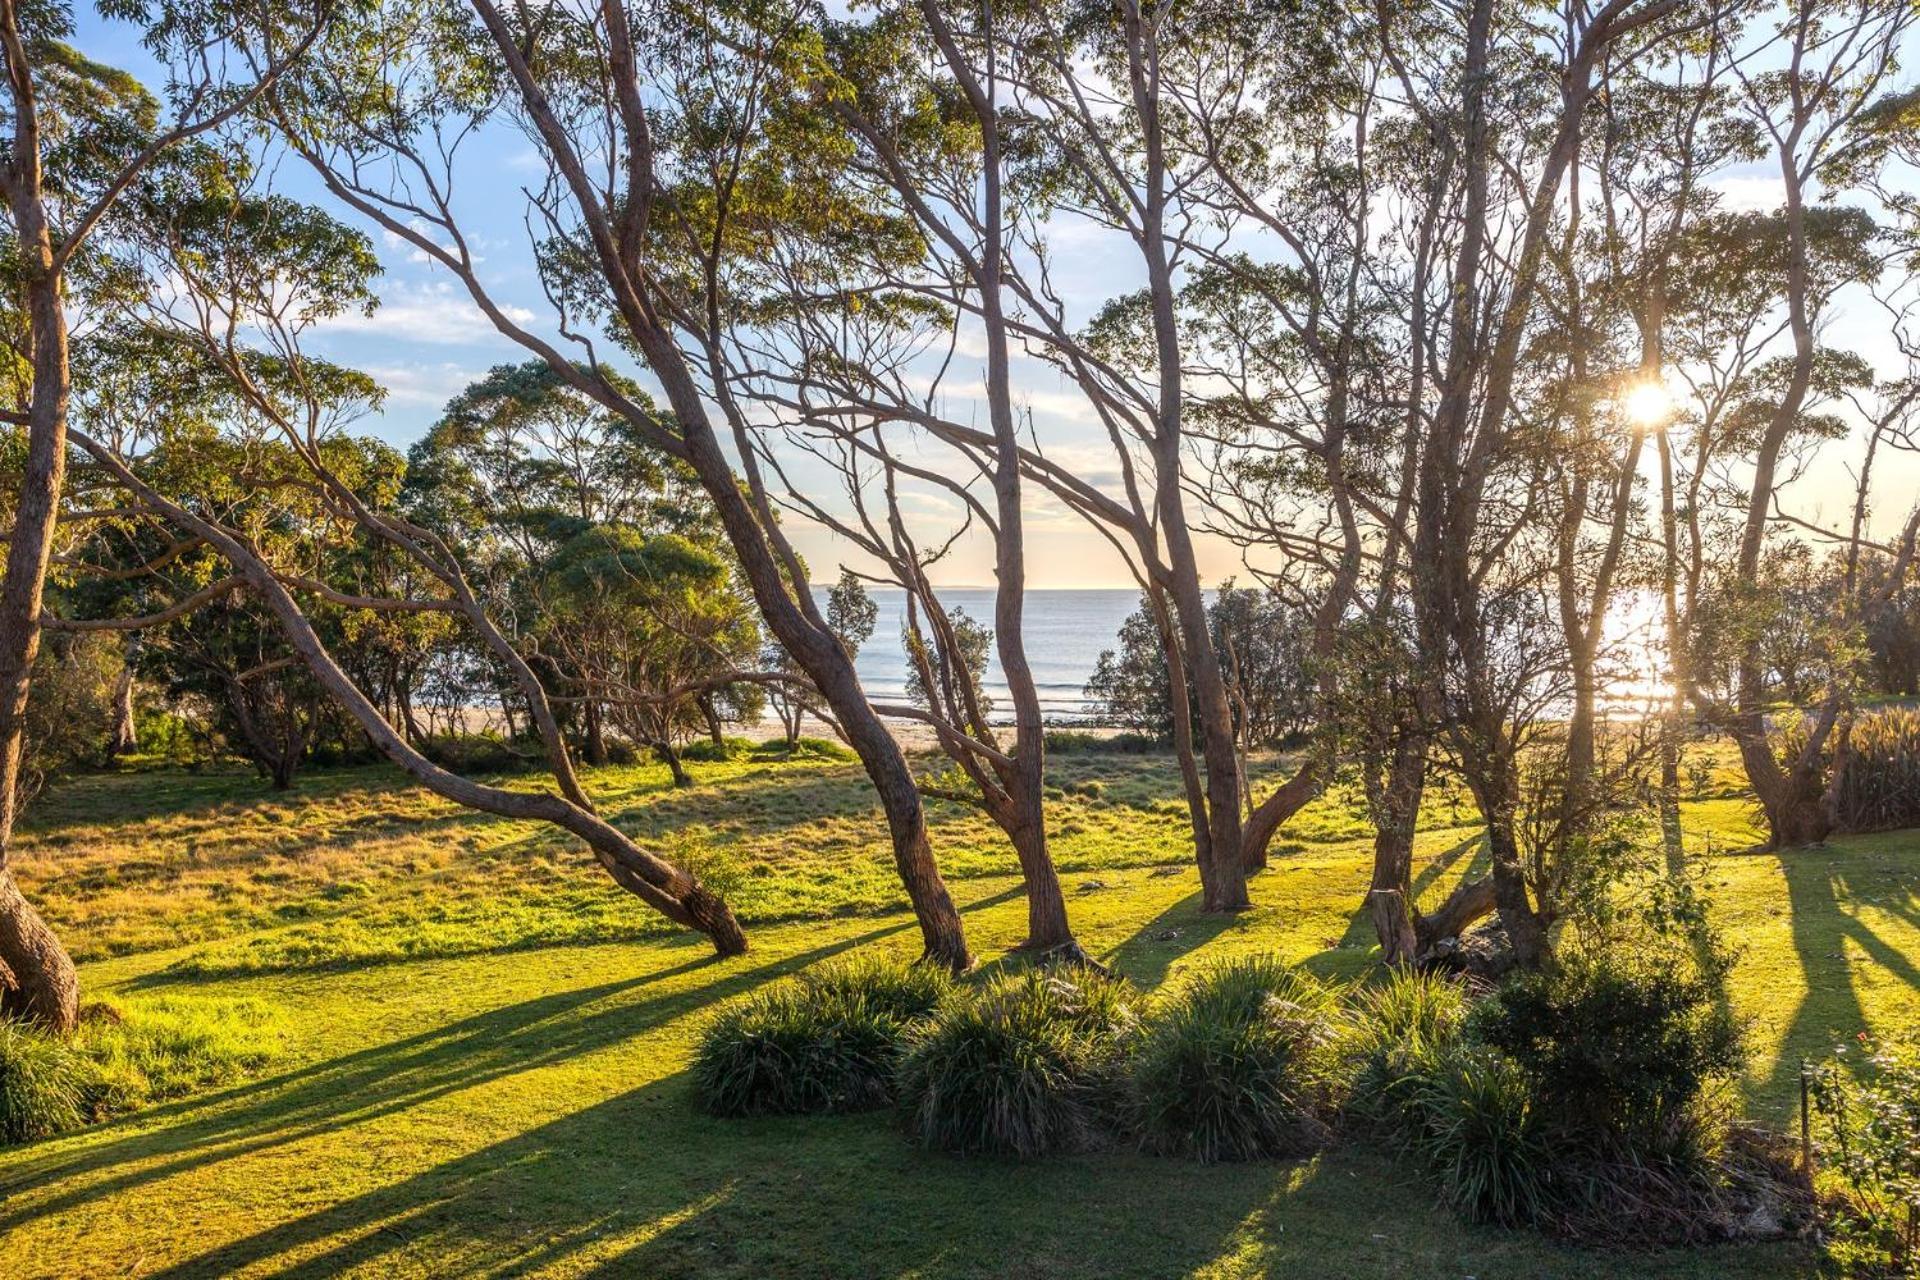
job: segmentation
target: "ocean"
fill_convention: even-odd
[[[1030,589],[1026,592],[1024,618],[1027,651],[1046,719],[1066,723],[1089,715],[1083,691],[1101,652],[1115,647],[1122,622],[1140,605],[1136,589]],[[905,702],[906,660],[901,638],[906,594],[897,588],[869,588],[879,613],[874,633],[857,654],[856,670],[870,698],[884,702]],[[944,607],[960,609],[992,628],[994,592],[992,588],[957,588],[939,592]],[[991,654],[984,687],[995,704],[991,719],[1003,722],[1010,712],[1007,690],[997,654]],[[825,587],[814,587],[824,611]]]

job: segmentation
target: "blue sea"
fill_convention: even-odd
[[[1027,651],[1047,720],[1067,723],[1088,715],[1083,690],[1102,650],[1114,648],[1122,622],[1139,607],[1140,595],[1135,589],[1028,589],[1025,599],[1024,620]],[[879,613],[875,631],[857,655],[856,670],[869,696],[878,701],[905,702],[906,661],[901,640],[905,595],[900,589],[869,588]],[[944,607],[961,610],[992,628],[995,592],[990,588],[954,588],[939,592]],[[1011,709],[997,654],[991,655],[984,687],[995,704],[993,720],[1004,720]],[[825,588],[814,588],[824,610]]]

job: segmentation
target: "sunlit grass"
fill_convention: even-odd
[[[374,769],[313,775],[279,797],[247,775],[154,773],[82,779],[49,795],[22,839],[18,871],[82,956],[88,998],[268,1010],[278,1057],[184,1086],[204,1091],[256,1071],[258,1080],[0,1156],[0,1275],[233,1274],[1041,1275],[1686,1276],[1807,1274],[1811,1258],[1792,1246],[1614,1260],[1457,1225],[1415,1180],[1363,1150],[1304,1163],[1210,1168],[1119,1152],[1029,1165],[978,1164],[913,1152],[882,1115],[718,1122],[693,1111],[685,1065],[715,1003],[852,948],[910,956],[915,944],[871,792],[849,765],[761,761],[695,764],[696,788],[675,792],[657,765],[595,771],[590,781],[609,816],[656,847],[730,859],[754,950],[723,963],[604,881],[580,850],[553,832],[459,812]],[[1800,1058],[1854,1033],[1920,1026],[1920,832],[1857,838],[1787,855],[1749,855],[1754,819],[1729,760],[1718,759],[1684,816],[1719,921],[1741,952],[1733,997],[1756,1039],[1746,1105],[1761,1120],[1789,1120]],[[1163,757],[1060,756],[1052,829],[1073,919],[1089,949],[1150,989],[1216,957],[1271,951],[1335,980],[1367,973],[1375,944],[1360,907],[1371,847],[1350,793],[1330,792],[1284,832],[1249,913],[1227,919],[1200,913],[1177,780]],[[944,803],[933,807],[935,845],[983,960],[997,963],[1025,926],[1011,854],[982,817]],[[1483,863],[1468,804],[1440,792],[1424,814],[1414,874],[1429,904]]]

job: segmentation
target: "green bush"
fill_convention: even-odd
[[[955,987],[950,973],[935,964],[910,964],[873,957],[858,957],[852,959],[826,963],[805,971],[798,980],[808,989],[823,996],[863,997],[882,1013],[898,1022],[903,1027],[930,1018]]]
[[[912,1024],[929,1016],[951,989],[951,978],[931,966],[860,960],[819,967],[791,982],[763,990],[724,1009],[707,1028],[696,1055],[693,1074],[700,1105],[712,1115],[731,1116],[860,1110],[887,1104],[903,1040]]]
[[[1050,754],[1064,755],[1087,754],[1154,754],[1169,751],[1170,743],[1148,734],[1130,731],[1104,735],[1081,730],[1054,729],[1046,731],[1044,738],[1045,750]]]
[[[762,745],[743,737],[729,736],[717,743],[710,738],[700,738],[689,743],[679,752],[683,760],[697,762],[721,762],[741,758],[752,754]]]
[[[78,1126],[85,1120],[84,1102],[95,1077],[91,1064],[70,1042],[22,1024],[0,1021],[0,1143],[10,1144],[38,1140]]]
[[[1855,720],[1848,739],[1849,757],[1834,794],[1835,814],[1841,831],[1860,832],[1898,829],[1920,825],[1920,711],[1906,706],[1871,711]]]
[[[1497,1053],[1478,1048],[1460,1046],[1441,1052],[1406,1077],[1406,1115],[1414,1120],[1407,1143],[1430,1169],[1450,1205],[1470,1220],[1511,1226],[1539,1222],[1547,1205],[1556,1168],[1556,1153],[1535,1103],[1535,1084],[1517,1064]]]
[[[912,1038],[900,1068],[898,1089],[909,1133],[926,1147],[964,1154],[994,1154],[1030,1157],[1085,1148],[1101,1139],[1112,1119],[1121,1055],[1138,1024],[1138,997],[1126,983],[1081,970],[1049,969],[999,975],[973,991],[956,991]]]
[[[1355,994],[1352,1020],[1339,1054],[1347,1072],[1351,1111],[1392,1135],[1406,1138],[1419,1124],[1414,1086],[1444,1055],[1457,1047],[1466,1024],[1468,1005],[1464,990],[1456,983],[1422,973],[1396,969],[1385,982],[1361,988]]]
[[[1154,1150],[1191,1156],[1207,1162],[1300,1154],[1320,1144],[1326,1138],[1332,1086],[1323,1051],[1331,1041],[1335,1003],[1327,989],[1312,977],[1266,957],[1220,964],[1197,977],[1182,994],[1155,1012],[1133,1054],[1130,1095],[1132,1115],[1146,1146]]]
[[[1848,1272],[1904,1276],[1920,1274],[1920,1052],[1910,1047],[1874,1045],[1861,1033],[1863,1059],[1856,1068],[1844,1046],[1829,1061],[1806,1068],[1812,1112],[1821,1139],[1821,1162],[1843,1189],[1827,1224]]]
[[[842,744],[828,739],[806,736],[798,737],[790,753],[784,739],[776,738],[763,741],[753,746],[753,753],[756,757],[809,758],[843,761],[855,759],[854,753]]]
[[[1705,971],[1661,948],[1567,954],[1550,972],[1522,974],[1507,981],[1474,1011],[1473,1038],[1509,1056],[1533,1083],[1552,1126],[1615,1154],[1687,1160],[1706,1154],[1711,1145],[1706,1104],[1745,1064],[1741,1030],[1724,1003],[1720,971]]]

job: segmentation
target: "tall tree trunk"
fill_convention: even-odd
[[[590,697],[582,703],[585,734],[585,753],[588,764],[597,766],[606,765],[608,758],[603,714],[599,704]]]
[[[655,750],[660,759],[668,766],[674,788],[684,788],[693,785],[693,779],[687,772],[679,753],[669,738],[662,737],[655,742]]]
[[[113,697],[112,724],[109,736],[108,753],[112,758],[130,754],[138,748],[134,701],[134,647],[129,645],[120,671],[116,679]]]
[[[29,109],[16,112],[11,204],[31,336],[32,387],[27,412],[27,452],[0,591],[0,966],[8,986],[0,1001],[8,1013],[27,1015],[63,1033],[77,1024],[79,982],[69,955],[19,891],[9,871],[19,794],[19,776],[31,675],[41,640],[40,612],[64,477],[69,397],[68,335],[51,231],[40,199],[39,146]],[[19,80],[27,76],[14,5],[0,2],[0,22],[13,75]],[[16,88],[16,108],[24,95]]]

